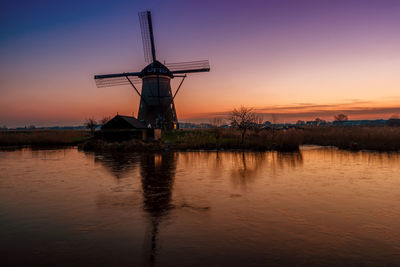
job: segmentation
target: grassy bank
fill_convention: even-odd
[[[103,151],[107,150],[114,151],[120,151],[177,150],[234,150],[238,149],[243,150],[263,151],[268,150],[295,151],[299,150],[300,136],[295,130],[290,130],[277,132],[267,131],[249,131],[243,143],[242,142],[240,132],[235,130],[225,129],[195,129],[197,130],[177,131],[169,131],[163,132],[162,141],[144,142],[140,140],[132,140],[121,142],[109,142],[99,139],[92,139],[80,145],[80,149],[96,151]]]
[[[6,131],[0,132],[0,147],[23,146],[60,146],[80,144],[81,148],[87,150],[121,150],[130,151],[163,150],[167,149],[174,150],[212,150],[219,149],[230,150],[234,149],[263,151],[267,150],[294,151],[298,150],[300,144],[307,144],[327,146],[335,146],[342,149],[360,150],[395,151],[400,151],[400,127],[313,127],[302,129],[276,130],[254,130],[248,131],[242,144],[240,131],[229,129],[207,129],[185,130],[163,132],[162,141],[152,142],[145,142],[138,140],[112,143],[97,139],[91,139],[88,131],[67,131],[45,130],[19,131]]]
[[[276,130],[253,130],[248,132],[243,144],[241,142],[240,133],[234,130],[228,129],[200,130],[169,132],[164,133],[163,141],[178,149],[237,149],[260,150],[272,150],[291,151],[298,150],[300,144],[306,144],[328,146],[335,146],[341,149],[358,150],[395,151],[400,151],[400,127],[355,127],[313,127],[302,129]]]
[[[90,138],[90,134],[86,131],[68,130],[58,131],[60,130],[28,130],[26,131],[0,131],[0,146],[6,147],[13,146],[53,146],[76,145]]]
[[[276,150],[289,151],[298,150],[301,139],[299,133],[294,130],[275,131],[259,130],[252,130],[247,133],[243,143],[242,142],[240,132],[236,130],[228,129],[211,129],[209,130],[198,130],[184,131],[164,132],[163,137],[163,141],[171,147],[177,149],[234,149],[257,150],[261,151],[266,150]]]
[[[302,131],[302,144],[309,144],[327,146],[335,146],[342,149],[361,150],[393,151],[400,151],[400,127],[391,127],[388,126],[384,127],[323,127],[307,128]]]

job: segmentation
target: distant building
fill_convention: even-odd
[[[381,119],[377,119],[379,120],[356,120],[338,121],[334,121],[333,124],[335,126],[384,126],[387,124],[387,120]]]
[[[207,128],[205,129],[210,128],[215,128],[215,126],[209,123],[200,123],[200,128]]]
[[[387,123],[388,126],[400,126],[400,119],[398,118],[392,118],[388,120]]]

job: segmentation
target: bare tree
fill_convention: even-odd
[[[89,128],[91,133],[93,136],[95,129],[98,125],[97,121],[93,118],[87,118],[84,125],[86,128],[87,126],[88,130]]]
[[[230,112],[229,120],[231,124],[231,126],[240,130],[241,134],[241,143],[243,146],[245,135],[248,129],[252,128],[255,125],[257,118],[256,114],[254,113],[252,108],[249,108],[242,106],[238,109],[234,108],[234,110]]]
[[[340,122],[346,121],[348,120],[348,116],[344,114],[339,114],[334,116],[335,121]]]

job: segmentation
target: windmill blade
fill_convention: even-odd
[[[165,64],[167,68],[171,71],[172,74],[187,73],[202,72],[206,72],[210,71],[210,67],[209,62],[208,60],[202,60],[200,61],[183,62],[177,63],[169,63]]]
[[[139,84],[141,83],[141,79],[136,76],[140,73],[122,73],[120,74],[113,74],[101,75],[97,75],[93,78],[95,78],[96,86],[99,88],[116,86],[125,85],[130,85],[130,83],[127,77],[135,84]]]
[[[96,80],[95,79],[97,88],[110,87],[124,85],[130,85],[130,82],[125,78],[127,77],[120,77],[118,78],[99,79]],[[142,83],[140,82],[142,82],[140,78],[130,78],[132,83],[137,85]]]
[[[95,80],[97,88],[109,87],[125,85],[130,85],[130,82],[125,78],[127,77],[121,77],[117,78],[99,79]],[[138,85],[142,82],[140,78],[130,78],[133,84]]]
[[[151,15],[150,11],[145,11],[143,12],[139,12],[139,18],[141,30],[143,45],[144,52],[145,62],[150,63],[155,61],[156,59],[154,40],[152,24]]]
[[[100,75],[96,75],[95,74],[94,79],[98,79],[113,78],[121,77],[132,76],[139,76],[140,72],[125,72],[127,73],[123,72],[125,73],[108,74]]]

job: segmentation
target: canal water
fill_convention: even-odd
[[[205,152],[119,153],[86,153],[73,148],[65,149],[0,151],[0,246],[1,266],[25,265],[44,266],[246,266],[286,265],[307,266],[313,265],[328,266],[388,266],[400,264],[400,153],[350,152],[333,148],[303,147],[299,153]]]

